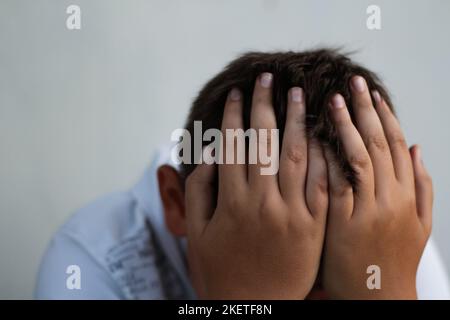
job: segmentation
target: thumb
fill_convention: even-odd
[[[414,173],[416,197],[418,215],[427,231],[431,231],[432,216],[433,194],[433,189],[432,182],[431,178],[426,169],[423,163],[421,156],[421,151],[418,145],[414,145],[410,150],[413,165]]]
[[[214,210],[214,187],[213,183],[214,181],[215,165],[213,164],[200,163],[188,177],[186,181],[185,204],[186,202],[186,217],[188,229],[188,232],[193,232],[197,234],[201,234],[205,228]],[[210,148],[208,145],[205,149]]]

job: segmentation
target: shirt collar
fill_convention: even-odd
[[[195,294],[188,275],[186,259],[186,240],[183,238],[178,238],[172,235],[168,230],[166,226],[162,206],[157,179],[157,170],[159,166],[166,164],[178,168],[171,160],[170,156],[173,144],[165,145],[158,148],[149,167],[146,170],[143,176],[132,189],[132,193],[136,199],[139,207],[142,209],[151,225],[160,244],[164,252],[174,268],[183,283],[189,297],[194,298]]]

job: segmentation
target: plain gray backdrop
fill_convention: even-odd
[[[155,147],[168,141],[173,130],[182,126],[190,104],[201,86],[227,63],[239,54],[249,50],[301,50],[322,46],[344,46],[349,50],[360,50],[353,58],[379,73],[390,90],[409,143],[420,143],[435,185],[434,236],[446,262],[450,267],[450,173],[449,167],[450,109],[449,99],[450,69],[450,1],[311,1],[253,0],[201,1],[163,0],[157,1],[89,0],[0,0],[0,298],[32,298],[35,276],[41,256],[52,234],[70,214],[88,202],[108,192],[126,189],[134,183],[148,163]],[[71,3],[81,6],[81,30],[70,31],[66,27],[66,9]],[[366,28],[366,9],[371,3],[381,7],[381,30],[371,31]]]

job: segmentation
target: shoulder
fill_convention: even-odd
[[[41,263],[36,286],[36,297],[43,299],[105,299],[128,298],[161,298],[161,294],[158,290],[159,276],[155,259],[155,244],[152,240],[152,230],[146,222],[145,215],[140,209],[135,199],[130,192],[119,192],[102,197],[77,211],[57,231],[50,242]],[[76,266],[81,272],[81,288],[69,288],[67,282],[70,277],[71,266]],[[137,275],[141,276],[138,280],[134,279]]]
[[[89,245],[93,249],[95,254],[103,255],[109,246],[126,238],[145,228],[145,216],[138,207],[137,202],[130,192],[116,192],[101,197],[75,212],[59,229],[57,233],[68,234],[76,238],[81,242]]]

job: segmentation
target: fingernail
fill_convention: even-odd
[[[229,96],[229,98],[233,101],[239,101],[241,98],[241,94],[239,90],[235,88],[234,88],[230,91]]]
[[[377,90],[373,90],[372,93],[372,95],[377,105],[378,104],[381,102],[381,98],[379,92]]]
[[[351,84],[352,82],[352,86],[354,89],[355,90],[360,93],[364,92],[366,88],[366,84],[364,78],[363,78],[360,76],[354,76],[352,79]]]
[[[292,101],[300,103],[303,102],[303,89],[298,87],[295,87],[291,89],[291,97]]]
[[[335,109],[340,109],[344,107],[345,103],[344,99],[343,98],[340,94],[335,94],[331,100],[330,107],[334,108]]]
[[[265,88],[269,88],[271,86],[273,78],[273,75],[270,73],[262,73],[260,77],[260,82],[261,86]]]

